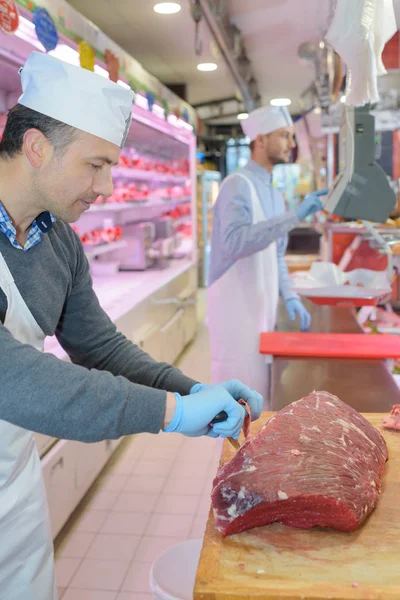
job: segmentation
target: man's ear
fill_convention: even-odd
[[[264,136],[260,134],[256,136],[255,143],[255,148],[258,149],[262,148],[264,144]]]
[[[27,159],[33,168],[39,168],[48,161],[53,151],[52,145],[43,133],[36,129],[30,129],[24,134],[23,143],[23,147],[25,155]]]

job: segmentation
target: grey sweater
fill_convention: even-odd
[[[93,290],[88,263],[79,238],[67,224],[58,221],[49,233],[42,237],[42,241],[27,252],[14,248],[4,234],[0,233],[0,251],[6,261],[21,294],[37,322],[47,336],[55,335],[69,356],[73,364],[58,359],[50,354],[42,353],[30,346],[16,341],[3,324],[7,309],[7,298],[0,288],[0,336],[1,370],[0,418],[26,429],[56,437],[87,442],[118,438],[124,435],[141,432],[157,433],[162,426],[165,411],[166,391],[187,395],[196,382],[186,377],[177,369],[167,364],[157,362],[129,341],[119,332],[101,307]]]

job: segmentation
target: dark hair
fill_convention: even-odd
[[[57,153],[64,149],[68,145],[72,142],[77,130],[72,127],[52,118],[19,104],[18,104],[9,111],[2,139],[0,141],[0,158],[12,158],[16,155],[22,153],[24,135],[30,129],[37,129],[51,141]]]
[[[254,140],[250,142],[249,147],[251,152],[253,153],[255,149],[255,140]]]

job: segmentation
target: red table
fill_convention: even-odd
[[[391,359],[400,357],[400,337],[388,334],[374,335],[331,333],[272,332],[270,333],[262,333],[260,339],[260,353],[274,357],[313,358],[366,359]]]
[[[371,365],[371,373],[376,369],[377,361],[400,358],[400,337],[388,334],[378,335],[370,335],[359,333],[309,333],[287,332],[273,332],[269,333],[262,333],[260,337],[260,353],[265,355],[267,367],[269,371],[268,396],[266,407],[271,407],[273,403],[273,359],[292,359],[320,361],[326,359],[336,365],[338,360],[352,362],[359,367],[359,361],[363,361],[368,372],[368,360]],[[304,379],[308,379],[309,373],[305,372]],[[310,377],[310,386],[312,381],[315,377]]]

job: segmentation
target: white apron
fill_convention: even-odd
[[[218,280],[211,285],[208,291],[208,310],[207,321],[209,329],[212,366],[212,384],[232,379],[239,379],[268,398],[268,369],[265,359],[259,352],[260,332],[275,330],[279,293],[279,284],[276,242],[273,242],[264,250],[239,260]],[[252,206],[253,225],[266,220],[254,184],[242,174],[236,172],[235,177],[241,176],[249,184]]]
[[[28,431],[4,421],[0,420],[0,600],[57,600],[57,590],[54,572],[53,545],[40,460],[32,432]],[[4,259],[0,252],[0,286],[7,297],[8,305],[4,325],[17,340],[43,351],[45,336],[22,298]],[[39,385],[39,382],[32,381],[31,385]],[[14,402],[18,402],[17,395]]]

